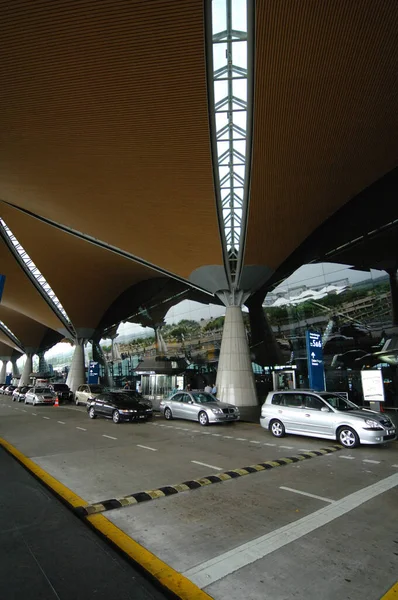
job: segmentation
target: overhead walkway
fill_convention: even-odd
[[[0,498],[0,599],[5,600],[47,600],[60,599],[87,600],[91,598],[98,600],[160,600],[166,597],[77,518],[7,453],[0,447],[0,469],[1,475]]]

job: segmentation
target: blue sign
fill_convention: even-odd
[[[8,385],[10,385],[12,381],[12,374],[8,374],[7,376],[6,374],[6,379],[5,383]]]
[[[306,333],[307,361],[308,365],[309,384],[310,388],[318,391],[325,390],[324,365],[323,359],[322,340],[321,334],[316,332],[308,331]]]
[[[0,275],[0,303],[1,301],[4,288],[5,280],[5,275]]]
[[[89,363],[88,380],[88,384],[98,384],[99,382],[99,362],[94,361],[90,361]]]

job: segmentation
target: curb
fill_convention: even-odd
[[[212,475],[199,479],[186,481],[182,483],[162,487],[153,490],[137,492],[123,497],[110,499],[88,505],[83,505],[73,509],[83,518],[88,516],[102,513],[107,511],[134,505],[153,500],[200,488],[205,486],[230,480],[254,473],[279,467],[335,452],[341,450],[343,446],[334,445],[333,446],[315,451],[301,453],[295,456],[277,459],[241,468],[226,471],[216,475]]]
[[[92,515],[81,520],[109,543],[126,558],[134,563],[137,568],[144,572],[148,579],[171,598],[181,600],[214,600],[209,595],[184,576],[179,573],[126,534],[102,515]],[[58,497],[78,516],[82,516],[79,510],[89,505],[88,503],[45,471],[6,440],[0,438],[0,446],[36,478]]]

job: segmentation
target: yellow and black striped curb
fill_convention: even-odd
[[[75,510],[81,517],[85,517],[115,509],[135,505],[140,503],[173,495],[178,493],[196,489],[215,483],[219,483],[254,473],[279,467],[335,452],[343,448],[339,445],[333,445],[333,446],[299,454],[295,456],[282,458],[224,472],[224,473],[213,475],[196,480],[192,480],[186,481],[180,484],[165,486],[154,490],[138,492],[119,498],[114,498],[84,506],[76,507]]]

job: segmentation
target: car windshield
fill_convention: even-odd
[[[139,404],[136,399],[135,399],[124,394],[112,394],[111,396],[111,400],[115,405],[119,406],[136,408],[140,405]]]
[[[211,403],[217,402],[217,399],[212,395],[208,393],[204,392],[205,393],[193,393],[192,395],[194,399],[195,402],[200,404]]]
[[[348,411],[357,410],[358,406],[351,402],[352,401],[347,400],[341,396],[336,394],[320,394],[321,397],[331,406],[335,409],[339,411]]]
[[[38,387],[34,389],[34,392],[37,394],[50,393],[53,391],[50,388]]]
[[[139,399],[142,399],[142,394],[140,394],[137,392],[133,390],[121,390],[123,391],[119,392],[128,397]]]
[[[104,388],[102,386],[96,385],[90,385],[89,388],[91,393],[100,393],[104,391]]]

